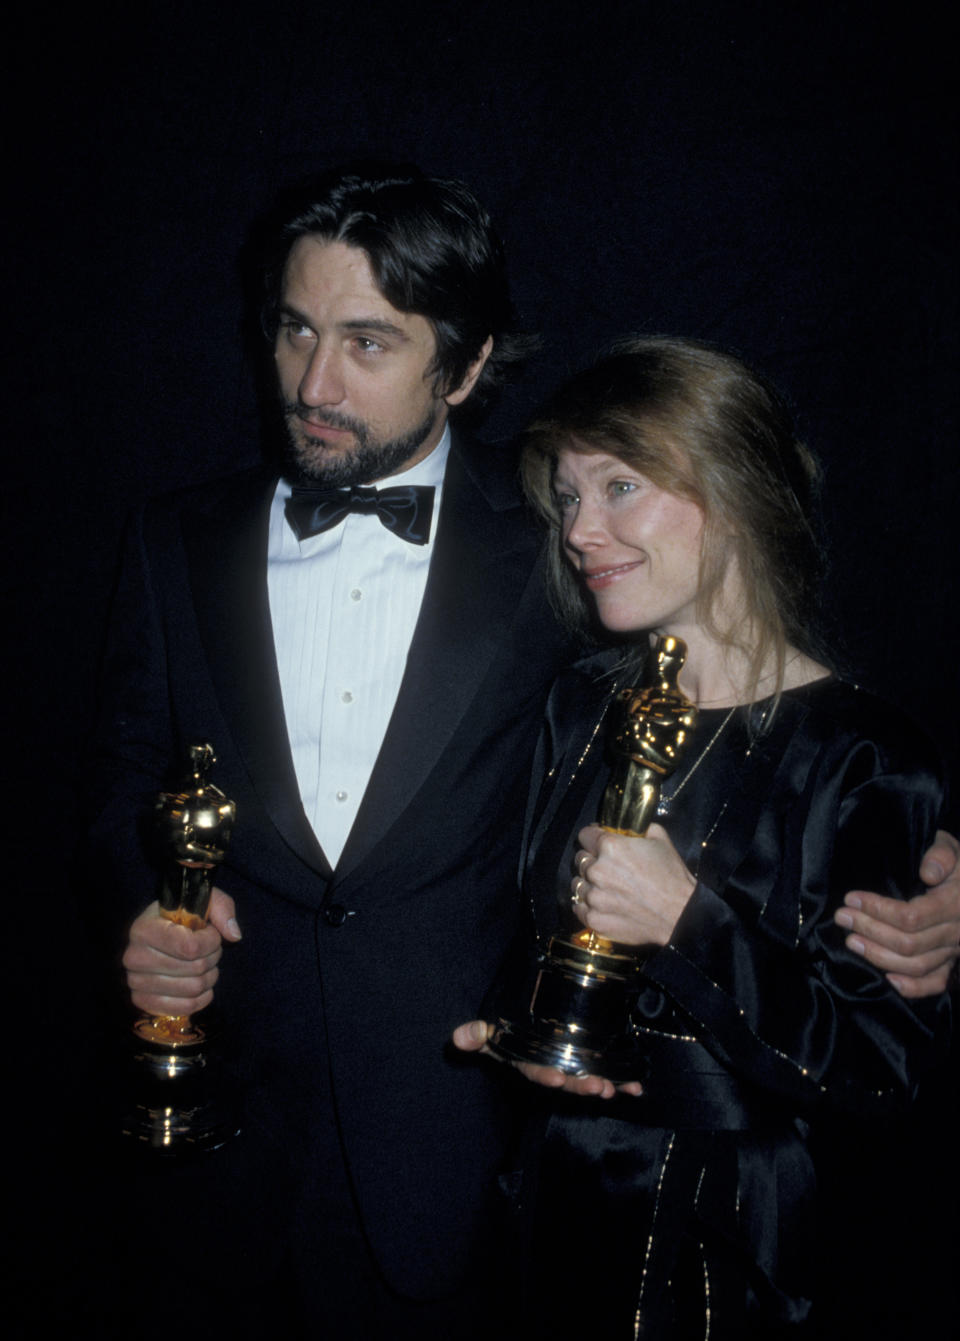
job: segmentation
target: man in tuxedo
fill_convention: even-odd
[[[126,962],[135,1005],[156,1014],[203,1008],[217,973],[220,933],[239,941],[217,990],[224,1040],[245,1097],[244,1134],[203,1169],[164,1173],[150,1214],[199,1201],[198,1186],[220,1211],[205,1248],[213,1312],[231,1306],[218,1277],[243,1266],[245,1318],[282,1278],[293,1312],[341,1336],[425,1335],[480,1332],[493,1287],[485,1283],[508,1125],[503,1079],[456,1058],[448,1041],[455,1025],[475,1015],[517,930],[516,865],[530,764],[546,689],[570,649],[543,601],[536,531],[519,498],[513,453],[480,447],[447,422],[468,396],[481,396],[523,349],[513,324],[501,246],[482,207],[463,186],[404,172],[377,177],[333,176],[283,229],[267,266],[265,321],[272,340],[287,441],[282,473],[255,472],[150,507],[134,528],[125,562],[107,676],[96,849],[112,866],[134,920]],[[186,935],[143,904],[157,883],[138,841],[138,824],[189,744],[204,739],[215,746],[214,782],[237,804],[238,819],[205,932]],[[189,1308],[200,1318],[209,1304],[194,1282]]]
[[[204,1264],[174,1306],[197,1323],[233,1330],[310,1326],[338,1337],[483,1335],[507,1304],[508,1263],[494,1263],[498,1175],[505,1173],[512,1097],[502,1073],[457,1057],[447,1043],[455,1026],[478,1015],[517,929],[516,867],[529,767],[547,688],[574,649],[548,613],[540,578],[537,540],[517,491],[512,454],[476,446],[449,421],[466,400],[482,396],[522,350],[512,326],[501,246],[482,207],[465,187],[404,170],[372,177],[333,174],[281,232],[267,268],[266,324],[273,346],[287,444],[281,473],[255,472],[150,507],[131,532],[108,665],[96,840],[134,919],[124,960],[134,1005],[151,1013],[197,1012],[216,995],[231,1063],[245,1094],[244,1134],[202,1166],[161,1172],[136,1193],[158,1225],[204,1235]],[[138,834],[143,815],[189,744],[209,739],[218,757],[214,781],[237,803],[238,821],[204,932],[189,932],[142,906],[157,880]],[[900,911],[871,905],[853,911],[879,939],[864,946],[904,970],[902,929],[881,930]],[[218,981],[222,941],[234,943]]]

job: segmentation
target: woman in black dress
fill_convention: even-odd
[[[922,854],[933,836],[943,800],[938,758],[928,740],[900,714],[830,672],[812,639],[819,565],[810,507],[816,472],[777,393],[736,359],[691,341],[637,338],[568,383],[530,430],[524,461],[526,487],[556,536],[552,557],[556,597],[568,618],[598,622],[633,653],[592,655],[559,681],[550,700],[528,829],[524,879],[541,948],[572,910],[583,925],[618,943],[644,946],[644,988],[634,1015],[638,1080],[620,1089],[596,1077],[565,1083],[581,1094],[552,1096],[551,1117],[526,1162],[526,1204],[535,1206],[530,1292],[543,1336],[736,1338],[801,1334],[814,1320],[815,1175],[811,1147],[845,1115],[879,1121],[903,1107],[941,1046],[946,1000],[907,1002],[872,965],[849,951],[832,917],[847,888],[866,888],[909,898]],[[689,649],[679,685],[699,709],[697,725],[676,772],[664,785],[657,822],[643,839],[606,832],[594,824],[605,783],[604,717],[615,690],[636,681],[640,649],[665,633],[681,638]],[[560,1075],[527,1068],[535,1079],[559,1085]]]

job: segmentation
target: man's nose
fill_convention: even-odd
[[[298,390],[301,403],[307,406],[318,408],[328,405],[339,405],[344,398],[344,382],[341,361],[336,352],[324,348],[318,344],[314,351],[301,379]]]

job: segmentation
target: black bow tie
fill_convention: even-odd
[[[350,512],[375,513],[386,528],[408,542],[423,545],[429,538],[435,491],[433,486],[401,486],[378,490],[374,487],[353,487],[337,489],[295,487],[285,506],[285,515],[298,540],[309,538],[340,524]]]

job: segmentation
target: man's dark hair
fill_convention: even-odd
[[[368,167],[335,171],[314,182],[308,195],[303,192],[297,210],[279,229],[269,253],[265,273],[264,329],[270,339],[275,338],[280,311],[284,268],[291,249],[300,237],[311,236],[355,246],[367,255],[377,287],[397,310],[425,316],[434,330],[438,350],[430,370],[437,395],[458,388],[489,335],[493,337],[493,349],[470,399],[484,399],[509,365],[522,361],[537,342],[517,332],[508,289],[503,247],[483,206],[463,183],[426,176],[414,167]]]

